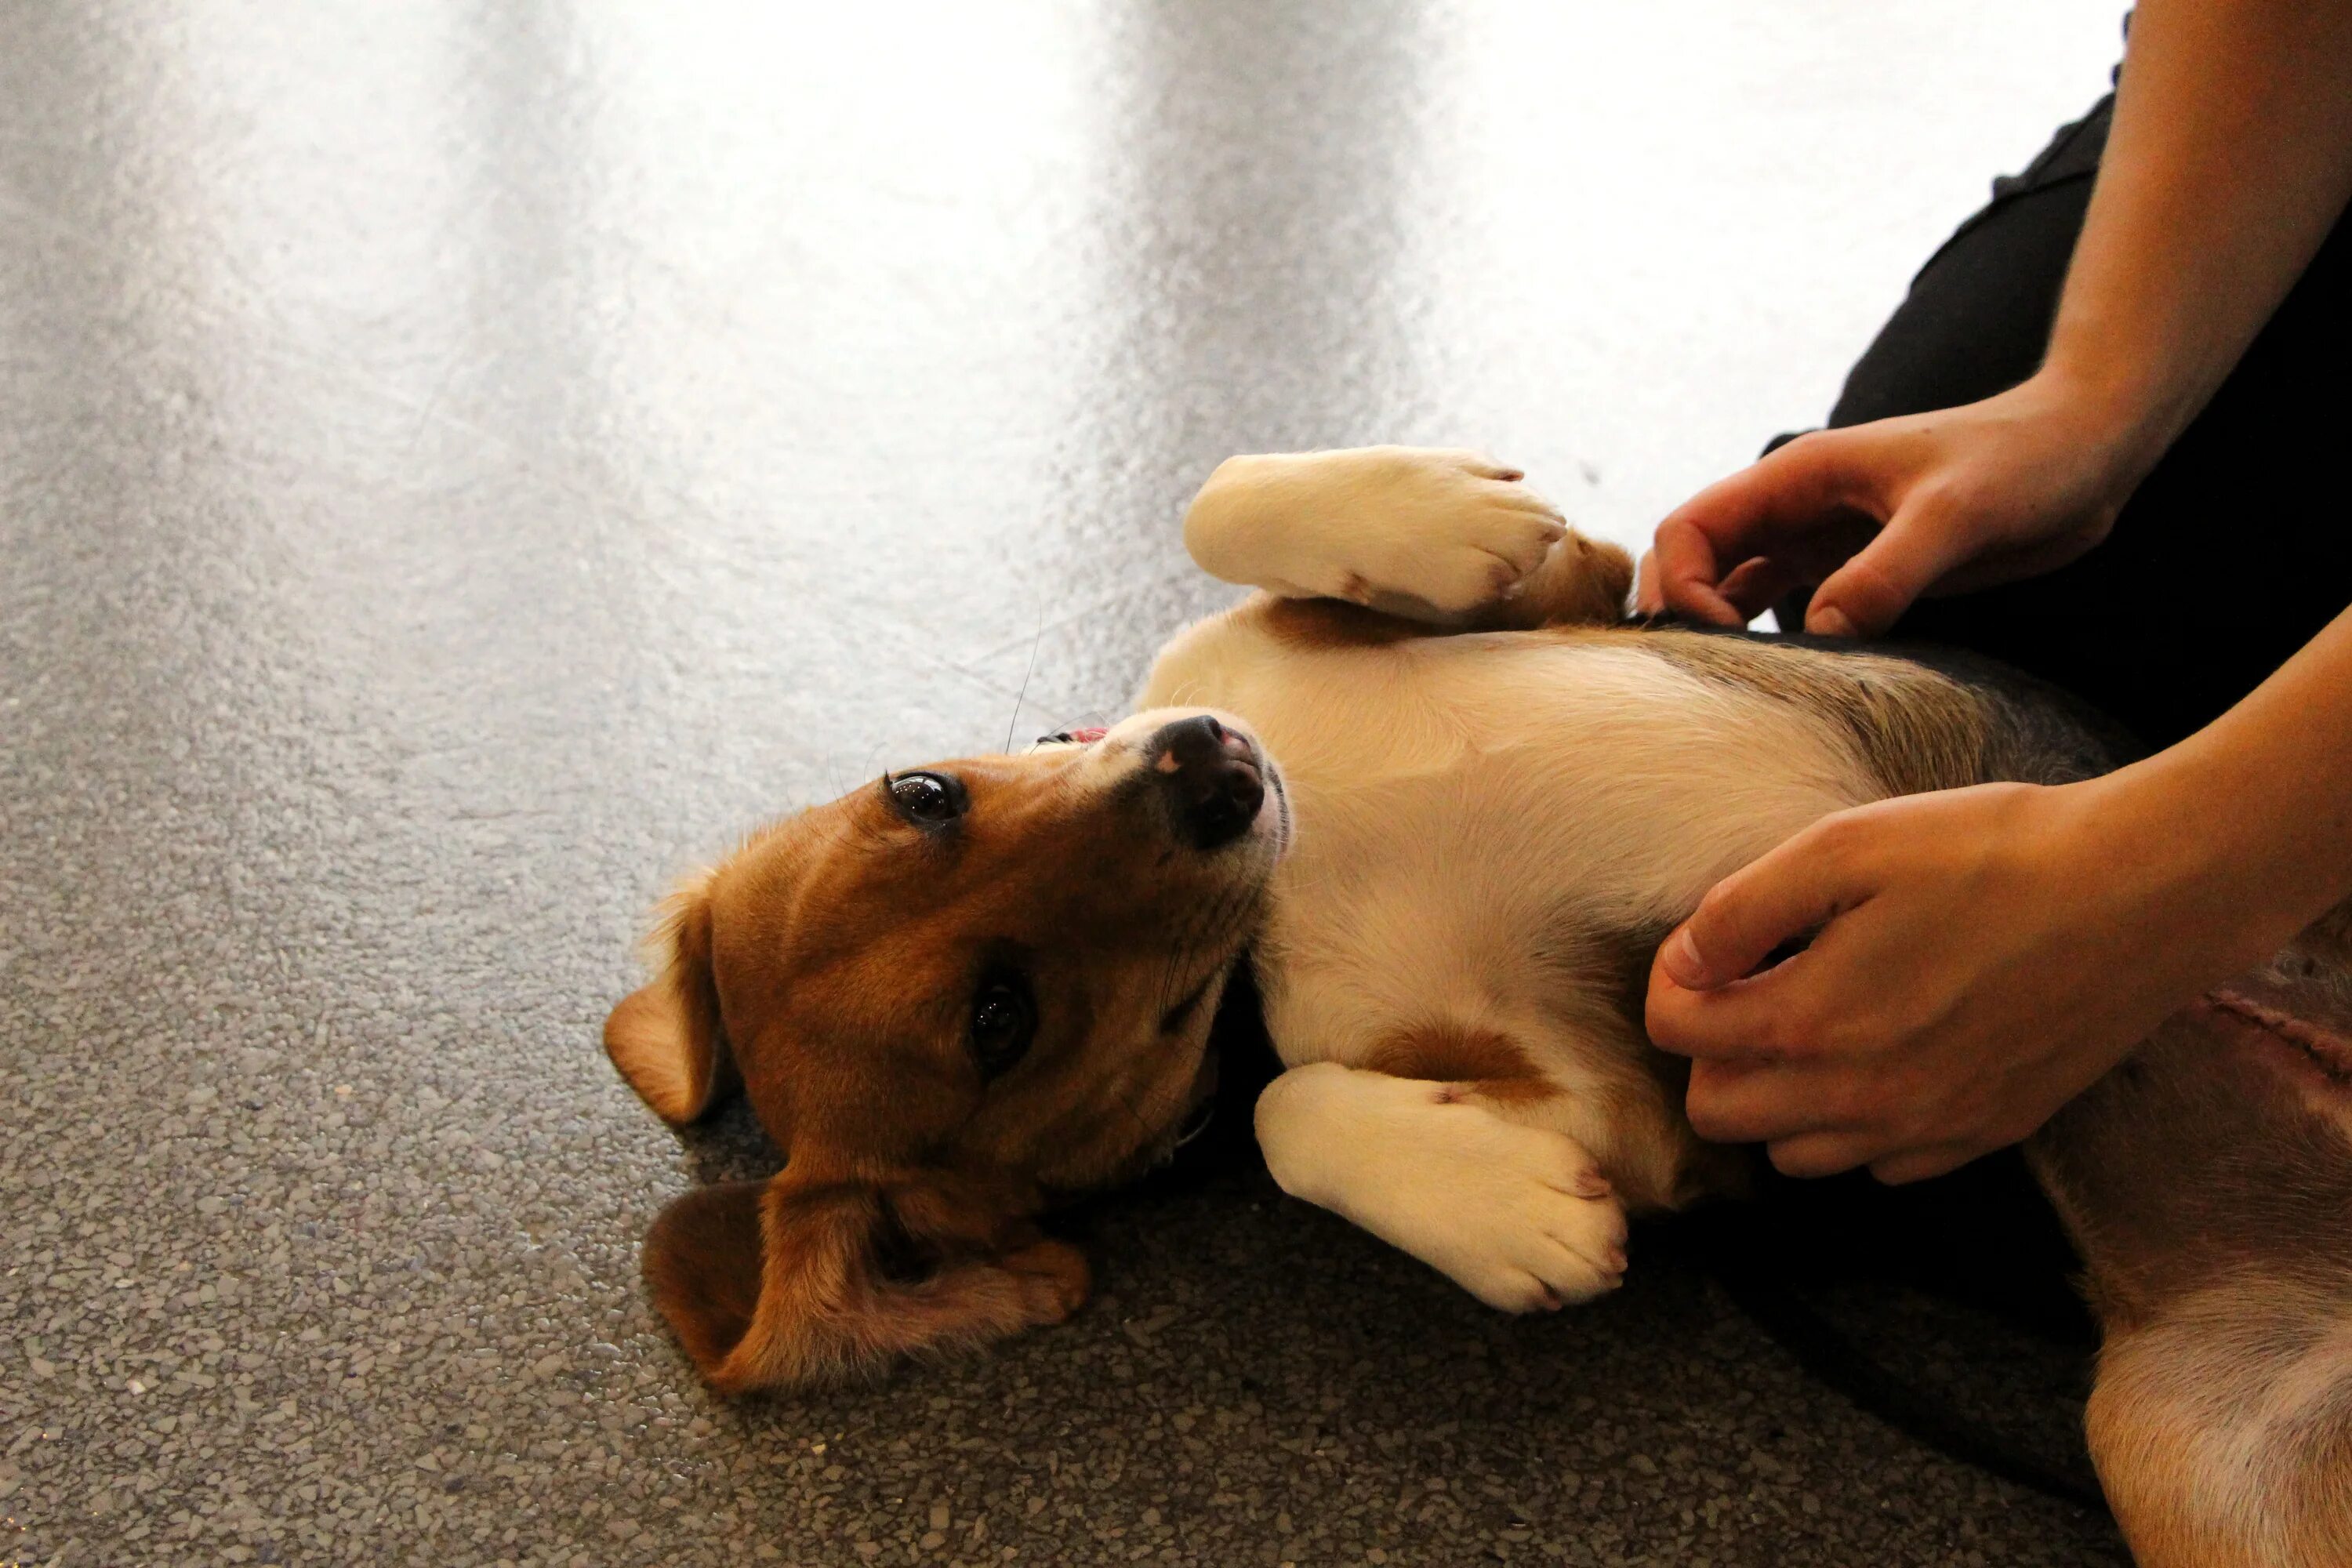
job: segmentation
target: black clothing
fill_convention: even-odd
[[[2336,443],[2352,431],[2352,220],[2340,218],[2311,264],[2223,385],[2130,499],[2108,539],[2076,563],[2041,577],[1913,606],[1889,635],[1974,648],[2074,691],[2160,748],[2195,731],[2236,702],[2352,603],[2352,480],[2330,475]],[[2018,384],[2038,368],[2108,132],[2112,97],[2062,132],[2023,174],[1996,181],[1991,203],[1962,225],[1917,274],[1906,297],[1851,373],[1829,421],[1835,427],[1971,403]],[[1781,606],[1783,626],[1801,626],[1804,595]]]

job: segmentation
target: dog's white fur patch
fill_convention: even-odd
[[[1411,638],[1380,646],[1318,646],[1283,637],[1246,605],[1180,633],[1156,662],[1142,698],[1146,709],[1206,707],[1246,721],[1283,771],[1297,816],[1297,845],[1278,872],[1254,953],[1271,1035],[1286,1067],[1365,1067],[1381,1043],[1419,1028],[1455,1026],[1505,1036],[1566,1096],[1527,1107],[1426,1106],[1423,1086],[1308,1091],[1279,1079],[1259,1124],[1267,1160],[1325,1201],[1492,1300],[1526,1300],[1524,1225],[1474,1243],[1460,1196],[1474,1179],[1428,1130],[1444,1127],[1504,1163],[1495,1182],[1526,1182],[1522,1166],[1592,1152],[1613,1178],[1652,1194],[1672,1191],[1679,1112],[1662,1090],[1626,1100],[1624,1067],[1643,1047],[1593,994],[1608,963],[1605,938],[1678,921],[1714,882],[1821,816],[1885,793],[1856,753],[1791,705],[1702,679],[1623,640],[1505,633]],[[1381,606],[1434,605],[1433,618],[1473,613],[1537,567],[1559,532],[1517,535],[1520,550],[1496,536],[1550,513],[1476,454],[1378,449],[1229,462],[1193,509],[1187,539],[1213,572],[1283,595],[1337,593]],[[1411,1204],[1370,1196],[1381,1163],[1410,1160],[1445,1173]],[[1390,1182],[1428,1181],[1399,1167]]]

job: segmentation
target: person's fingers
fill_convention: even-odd
[[[1749,620],[1773,605],[1801,581],[1801,575],[1777,557],[1759,556],[1739,563],[1721,583],[1717,591]]]
[[[1881,443],[1865,430],[1820,432],[1790,443],[1758,462],[1699,492],[1660,523],[1655,539],[1660,595],[1666,607],[1721,625],[1745,624],[1737,605],[1719,591],[1725,576],[1752,556],[1768,553],[1773,540],[1803,531],[1857,510],[1868,511],[1874,498],[1885,492]]]
[[[1650,549],[1643,552],[1637,565],[1634,606],[1636,613],[1643,616],[1655,616],[1664,613],[1664,604],[1659,586],[1655,550]]]
[[[1841,813],[1814,824],[1711,888],[1692,914],[1660,946],[1654,969],[1683,991],[1709,991],[1750,974],[1774,949],[1824,924],[1832,916],[1862,900],[1874,889],[1847,847],[1853,836],[1852,814]]]
[[[1727,626],[1743,626],[1746,618],[1716,588],[1719,572],[1714,543],[1695,523],[1671,516],[1660,524],[1654,540],[1656,584],[1661,606],[1711,624]]]
[[[1774,1062],[1811,1054],[1820,1041],[1809,1021],[1815,1014],[1801,973],[1792,973],[1785,964],[1771,972],[1716,988],[1698,990],[1678,986],[1660,963],[1654,965],[1645,1004],[1645,1026],[1652,1040],[1659,1048],[1695,1059]]]
[[[1779,535],[1803,531],[1831,516],[1855,510],[1869,510],[1874,499],[1885,492],[1883,442],[1868,429],[1817,432],[1791,442],[1747,468],[1705,489],[1668,516],[1667,521],[1685,522],[1738,558],[1745,558]]]
[[[1885,1154],[1870,1162],[1873,1176],[1886,1185],[1902,1184],[1946,1174],[1987,1151],[1970,1145],[1946,1143]]]
[[[1710,889],[1693,914],[1662,943],[1653,963],[1644,1017],[1652,1040],[1664,1049],[1693,1058],[1779,1058],[1820,1047],[1814,985],[1818,952],[1802,952],[1759,975],[1754,972],[1775,949],[1819,930],[1873,894],[1875,879],[1851,850],[1851,814],[1838,814],[1803,831]]]
[[[1872,637],[1885,632],[1918,597],[1976,552],[1975,541],[1948,513],[1928,502],[1916,501],[1904,507],[1868,543],[1823,581],[1813,595],[1804,628],[1818,635]]]
[[[1809,1178],[1832,1175],[1872,1162],[1885,1153],[1887,1146],[1883,1137],[1869,1132],[1832,1131],[1801,1133],[1770,1142],[1768,1155],[1775,1169],[1790,1177]]]
[[[1717,1142],[1754,1142],[1824,1131],[1854,1131],[1850,1121],[1839,1113],[1845,1097],[1837,1091],[1840,1068],[1815,1068],[1801,1063],[1700,1059],[1694,1061],[1685,1094],[1685,1112],[1692,1128],[1700,1137]]]

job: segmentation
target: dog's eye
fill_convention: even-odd
[[[971,1047],[984,1080],[994,1079],[1017,1063],[1028,1049],[1035,1026],[1034,1005],[1027,987],[1012,977],[998,977],[983,983],[974,998],[971,1026]]]
[[[918,823],[937,824],[953,820],[962,810],[962,794],[940,774],[917,773],[894,777],[888,785],[891,797],[900,811]]]

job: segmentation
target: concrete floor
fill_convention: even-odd
[[[4,0],[0,5],[0,1563],[2116,1563],[2105,1523],[1939,1458],[1814,1384],[1729,1306],[1672,1237],[1638,1239],[1634,1283],[1595,1310],[1510,1321],[1244,1169],[1089,1214],[1101,1295],[1069,1328],[854,1393],[730,1406],[707,1397],[640,1294],[635,1247],[654,1213],[691,1182],[772,1162],[741,1118],[680,1142],[628,1096],[595,1046],[644,908],[667,878],[751,821],[901,763],[1116,710],[1158,639],[1223,596],[1182,561],[1173,522],[1196,480],[1226,452],[1377,440],[1475,442],[1522,464],[1589,529],[1625,541],[1777,429],[1813,418],[1913,268],[1982,190],[2104,89],[2118,0],[1754,4],[764,7]],[[2073,1378],[1967,1318],[1889,1300],[1864,1312],[1941,1374],[2023,1409]]]

